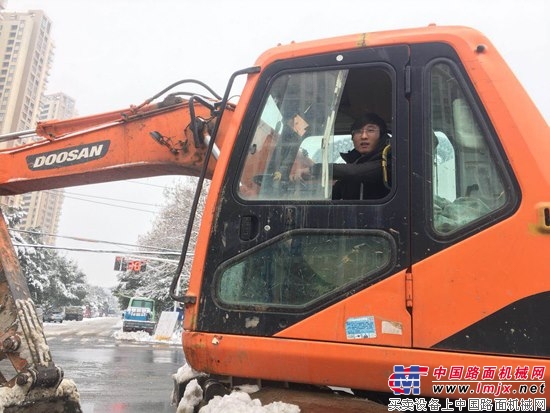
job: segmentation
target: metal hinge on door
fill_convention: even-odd
[[[406,307],[408,310],[412,310],[413,304],[413,292],[412,273],[410,272],[406,272],[405,275],[405,293]]]

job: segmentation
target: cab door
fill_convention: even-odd
[[[277,337],[361,344],[410,346],[411,320],[406,304],[406,271],[410,264],[410,248],[409,131],[407,68],[409,52],[407,45],[365,48],[281,60],[264,69],[244,120],[224,180],[205,267],[197,326],[199,331],[254,336]],[[344,162],[339,154],[353,149],[350,129],[354,119],[365,112],[375,112],[385,120],[389,134],[384,135],[385,161],[384,181],[388,188],[387,195],[366,199],[332,200],[333,164]]]
[[[536,278],[536,260],[530,260],[527,251],[537,252],[537,247],[529,249],[526,243],[535,241],[526,228],[509,219],[519,208],[520,191],[498,136],[471,80],[453,49],[447,45],[434,43],[412,46],[411,53],[412,158],[412,198],[413,212],[412,250],[413,310],[414,318],[413,347],[441,349],[472,353],[547,354],[547,340],[539,331],[547,331],[540,316],[534,314],[547,314],[547,297],[537,294],[548,290],[548,277]]]

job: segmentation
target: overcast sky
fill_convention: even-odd
[[[181,0],[7,0],[7,11],[44,10],[53,23],[52,34],[56,47],[47,93],[63,92],[76,100],[79,113],[85,115],[120,109],[142,102],[175,81],[187,78],[200,79],[222,95],[229,76],[235,71],[252,65],[263,51],[278,44],[363,32],[423,26],[433,23],[440,25],[467,25],[482,31],[498,49],[548,121],[550,117],[550,98],[548,82],[550,39],[550,0],[386,0],[382,1],[364,0],[278,0],[274,1],[216,0],[195,1]],[[59,230],[59,234],[130,243],[134,243],[138,234],[149,230],[151,223],[153,206],[140,204],[125,204],[125,208],[98,204],[115,202],[91,197],[94,203],[73,199],[80,193],[152,204],[162,203],[162,188],[134,183],[124,185],[110,183],[102,193],[97,187],[71,188],[65,202]],[[112,265],[115,255],[86,253],[71,256],[76,257],[93,285],[112,286],[116,281]],[[165,181],[145,181],[154,186]],[[97,244],[91,248],[103,248],[108,246]]]

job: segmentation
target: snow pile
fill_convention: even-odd
[[[22,404],[25,399],[25,396],[28,390],[28,389],[23,387],[17,386],[11,387],[13,388],[8,387],[4,387],[0,388],[0,412],[4,412],[4,406],[12,406]]]
[[[113,337],[117,340],[126,341],[151,342],[153,341],[152,336],[148,333],[144,331],[124,332],[122,330],[118,330],[113,333]]]
[[[176,413],[193,413],[195,408],[201,401],[203,397],[203,393],[202,389],[198,383],[197,379],[192,379],[186,387],[184,394],[178,405]]]
[[[80,397],[75,385],[74,381],[64,378],[56,389],[44,388],[39,387],[29,391],[30,382],[23,386],[5,387],[0,387],[0,412],[4,412],[5,409],[13,410],[15,406],[20,407],[26,411],[30,411],[22,406],[28,407],[31,405],[38,409],[41,403],[63,401],[68,406],[80,406]]]
[[[279,401],[263,406],[258,399],[252,399],[248,393],[241,391],[234,391],[230,394],[222,397],[216,395],[207,405],[200,409],[199,413],[216,413],[220,412],[229,413],[299,413],[301,409],[297,406]]]
[[[202,388],[197,384],[197,386],[191,386],[187,385],[183,397],[179,404],[184,410],[189,406],[191,407],[191,412],[193,412],[192,407],[196,406],[201,400],[203,395]],[[193,380],[196,382],[198,377],[205,376],[205,374],[195,370],[187,363],[178,369],[178,371],[171,376],[175,382],[179,384]],[[175,386],[172,395],[172,404],[174,405],[178,403],[178,395]],[[176,413],[187,413],[187,410],[180,411]],[[197,394],[198,400],[195,400],[195,394]],[[199,394],[194,388],[198,388]]]
[[[188,364],[187,363],[180,367],[176,373],[172,375],[172,378],[178,383],[183,383],[192,379],[205,375],[205,373],[202,373],[195,370]]]
[[[122,330],[118,330],[113,333],[113,337],[117,340],[124,341],[145,342],[158,343],[164,343],[181,345],[182,341],[181,333],[181,329],[176,329],[172,335],[168,340],[160,339],[162,340],[155,339],[155,336],[150,335],[146,332],[142,331],[130,332],[123,332]]]
[[[223,396],[215,396],[207,405],[200,408],[199,413],[299,413],[300,409],[298,406],[278,401],[262,406],[261,402],[257,399],[252,399],[250,395],[246,392],[241,390],[234,390],[231,394]],[[196,379],[192,379],[187,385],[183,396],[178,406],[176,413],[192,413],[202,399],[203,392]],[[257,386],[249,386],[246,388],[242,388],[248,391],[257,390]]]

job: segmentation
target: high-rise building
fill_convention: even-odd
[[[57,93],[44,96],[41,102],[41,108],[39,116],[39,120],[56,119],[60,120],[73,118],[77,116],[75,100],[64,93]]]
[[[51,190],[27,193],[20,196],[22,209],[27,211],[27,215],[23,220],[20,227],[27,230],[39,227],[44,234],[56,234],[64,198],[64,193],[63,189]],[[72,118],[77,115],[75,103],[75,100],[67,95],[61,92],[49,95],[45,95],[42,99],[39,120],[57,119],[60,120]],[[45,235],[43,239],[46,243],[51,244],[55,243],[55,238],[50,235]]]
[[[46,96],[45,92],[53,56],[54,45],[50,35],[52,23],[42,10],[31,10],[27,12],[2,12],[0,20],[0,135],[16,132],[34,130],[38,120],[67,118],[76,116],[74,99],[60,93]],[[0,197],[0,205],[21,207],[27,214],[18,229],[39,229],[45,234],[56,234],[64,196],[62,190],[52,190],[28,193],[9,197]],[[0,148],[8,148],[20,145],[33,137],[0,142]],[[43,238],[45,243],[54,243],[54,237],[48,235]]]
[[[56,234],[58,227],[59,219],[64,198],[63,190],[49,190],[45,191],[41,191],[26,193],[22,195],[22,203],[21,207],[28,212],[26,216],[18,227],[18,229],[30,230],[34,229],[38,229],[44,234],[43,241],[47,244],[55,244],[55,239],[54,234]]]
[[[50,68],[52,64],[54,45],[50,36],[51,22],[44,12],[39,10],[32,10],[25,13],[2,11],[3,18],[0,23],[0,135],[9,133],[34,129],[40,113],[40,102],[46,88]],[[16,145],[16,140],[2,143],[8,147]]]

